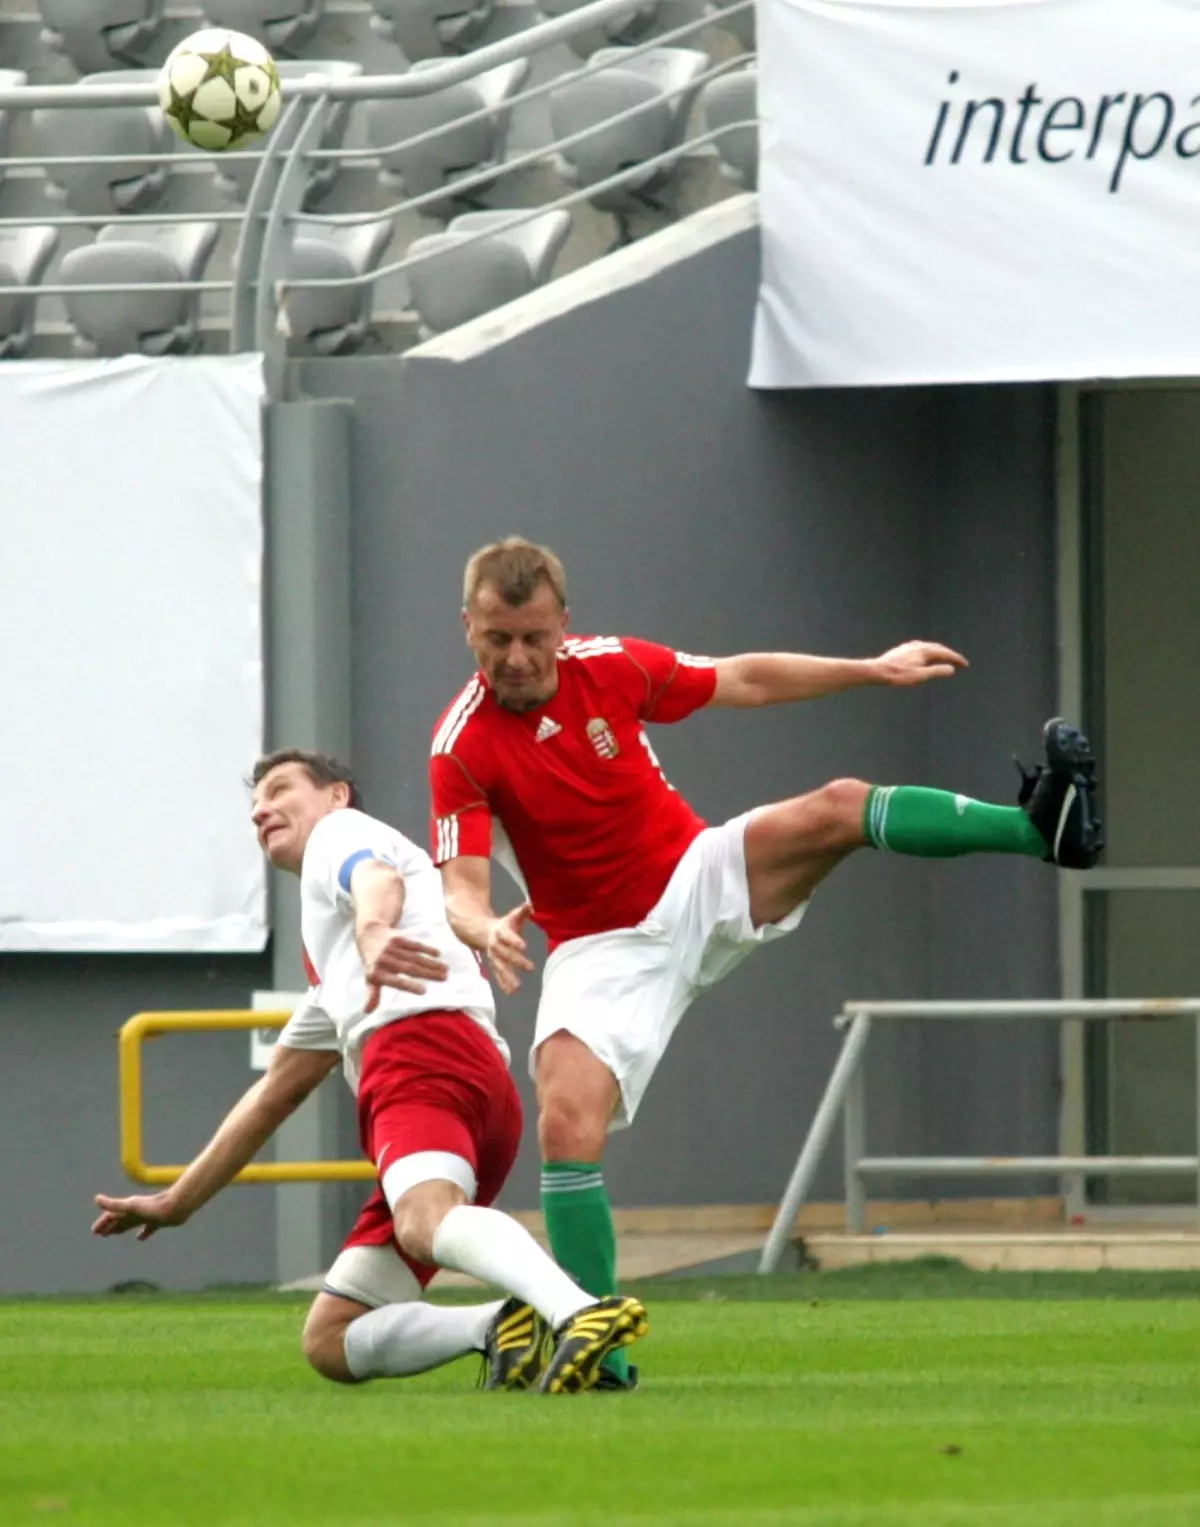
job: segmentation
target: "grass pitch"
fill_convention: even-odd
[[[305,1301],[251,1294],[0,1302],[0,1524],[104,1527],[383,1527],[391,1523],[635,1527],[1077,1527],[1193,1527],[1200,1522],[1200,1290],[1195,1279],[972,1277],[948,1270],[643,1284],[654,1333],[636,1349],[645,1384],[635,1395],[561,1398],[479,1393],[468,1361],[417,1379],[339,1389],[310,1374],[296,1348]]]

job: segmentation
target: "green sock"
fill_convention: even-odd
[[[873,786],[864,810],[864,830],[868,840],[875,848],[922,857],[950,857],[983,852],[1022,854],[1044,859],[1049,845],[1021,807],[989,804],[941,790],[909,786],[885,787]]]
[[[541,1196],[546,1230],[555,1259],[564,1270],[589,1293],[599,1298],[616,1292],[616,1242],[612,1214],[599,1163],[551,1162],[542,1165]],[[629,1377],[626,1354],[618,1349],[607,1357],[603,1365],[623,1381]]]

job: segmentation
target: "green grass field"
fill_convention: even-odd
[[[0,1302],[0,1523],[138,1527],[379,1527],[392,1523],[509,1524],[759,1524],[764,1527],[1193,1527],[1200,1521],[1200,1289],[1196,1278],[969,1276],[944,1267],[920,1270],[643,1284],[654,1332],[637,1350],[645,1382],[636,1395],[563,1398],[482,1393],[474,1388],[476,1364],[464,1362],[418,1379],[343,1389],[321,1382],[304,1367],[296,1348],[304,1301],[249,1293]]]

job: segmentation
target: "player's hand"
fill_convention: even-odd
[[[874,661],[879,683],[900,687],[918,685],[933,679],[951,677],[958,670],[968,667],[967,658],[943,644],[921,641],[910,641],[887,651]]]
[[[484,951],[501,991],[510,995],[517,991],[521,984],[520,971],[531,972],[536,968],[526,953],[526,943],[521,933],[521,929],[532,913],[532,904],[525,902],[508,913],[491,921]]]
[[[104,1237],[123,1234],[136,1228],[138,1241],[145,1241],[160,1228],[182,1225],[188,1217],[174,1202],[168,1190],[157,1194],[117,1198],[99,1194],[95,1195],[95,1202],[102,1211],[92,1226],[93,1233]]]
[[[359,951],[362,957],[367,991],[364,1012],[369,1013],[377,1009],[384,986],[419,995],[426,991],[425,982],[442,982],[449,977],[449,968],[436,948],[411,940],[393,929],[381,927],[371,927],[360,932],[358,939]]]

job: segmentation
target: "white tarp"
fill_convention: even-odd
[[[262,949],[267,935],[265,872],[251,829],[243,779],[262,744],[262,370],[260,357],[8,362],[0,368],[0,645],[4,657],[0,755],[0,950],[229,951]]]
[[[750,382],[763,387],[1200,375],[1200,2],[1182,0],[760,0],[758,56],[763,264]]]

